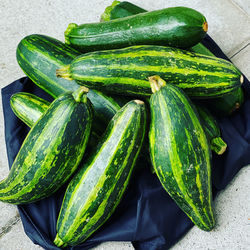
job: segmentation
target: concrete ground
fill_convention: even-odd
[[[106,6],[111,4],[111,0],[105,1],[101,0],[81,1],[38,0],[34,1],[28,0],[0,0],[0,25],[1,29],[0,42],[0,88],[25,75],[17,64],[15,55],[17,45],[22,38],[33,33],[45,34],[64,41],[63,33],[69,22],[82,23],[97,22]],[[250,167],[244,167],[225,190],[220,193],[215,202],[215,209],[217,224],[212,232],[204,232],[195,227],[181,240],[172,248],[173,250],[186,249],[236,249],[250,249],[250,199],[249,195],[250,189]],[[209,28],[208,34],[215,40],[225,53],[250,80],[250,0],[199,0],[187,1],[181,0],[163,1],[143,0],[133,0],[132,2],[139,5],[148,10],[153,10],[173,6],[187,6],[197,9],[207,17]],[[0,250],[19,250],[42,249],[38,246],[34,245],[24,233],[19,215],[15,206],[6,204],[0,202]],[[4,128],[2,112],[2,107],[0,107],[0,180],[8,175],[8,169],[4,138]],[[113,250],[119,249],[123,250],[134,249],[130,242],[107,242],[94,249]]]

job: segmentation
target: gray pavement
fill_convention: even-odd
[[[63,41],[63,34],[69,22],[83,23],[99,21],[100,15],[107,5],[111,4],[111,0],[106,1],[102,0],[84,1],[77,0],[73,1],[45,0],[0,0],[0,25],[1,29],[0,44],[0,88],[25,75],[17,64],[15,55],[17,45],[22,38],[33,33],[44,34],[51,36]],[[247,166],[241,170],[230,184],[217,197],[215,202],[216,228],[211,232],[204,232],[194,227],[172,248],[173,250],[186,249],[231,249],[250,249],[250,168]],[[133,0],[132,2],[139,5],[148,10],[152,10],[174,6],[185,6],[195,8],[206,16],[209,26],[208,34],[215,40],[225,53],[250,80],[250,0],[197,0],[189,1],[181,0],[163,1],[143,0],[145,1]],[[34,245],[24,233],[19,215],[15,206],[0,202],[0,250],[19,250],[42,249],[38,246]],[[0,107],[0,179],[5,178],[8,174],[7,158],[4,141],[4,128],[1,104]],[[106,242],[94,249],[102,250],[121,250],[134,249],[130,242]]]

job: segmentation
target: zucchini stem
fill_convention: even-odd
[[[213,150],[216,154],[220,155],[224,153],[226,151],[227,145],[223,140],[221,137],[215,137],[217,138],[213,138],[211,141],[211,150]]]
[[[87,95],[86,94],[89,90],[89,89],[83,86],[80,86],[77,90],[72,93],[73,96],[76,102],[81,102],[86,103],[87,99]]]
[[[64,33],[65,38],[65,42],[66,44],[70,44],[70,39],[69,38],[70,34],[74,28],[78,27],[78,25],[74,23],[70,23]]]
[[[152,93],[154,93],[160,90],[160,88],[166,85],[166,83],[160,76],[156,75],[154,76],[148,77],[151,87]]]
[[[54,244],[59,247],[65,247],[67,244],[62,241],[58,235],[57,233],[55,240],[54,239]]]

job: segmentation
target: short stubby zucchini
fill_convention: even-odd
[[[166,84],[161,78],[155,76],[150,78],[153,93],[150,99],[151,122],[149,134],[150,148],[150,155],[154,169],[163,187],[177,204],[198,227],[203,230],[208,231],[213,228],[215,223],[212,208],[211,171],[211,155],[209,145],[206,136],[193,105],[183,91],[175,86],[170,84]]]
[[[52,102],[50,106],[32,127],[24,141],[12,165],[8,177],[0,182],[0,201],[16,204],[30,203],[49,196],[59,189],[70,177],[74,173],[83,157],[90,133],[92,120],[92,106],[86,95],[88,88],[81,87],[74,92],[69,92],[60,96]]]
[[[148,81],[148,77],[154,75],[158,75],[168,83],[172,83],[181,88],[192,98],[209,98],[222,95],[232,91],[240,86],[243,81],[243,77],[238,69],[231,63],[223,59],[194,53],[179,49],[170,47],[151,45],[140,45],[120,49],[90,52],[80,56],[73,60],[69,65],[57,70],[57,76],[63,78],[76,80],[79,84],[106,92],[123,95],[150,96],[152,92]]]
[[[185,7],[172,7],[159,10],[152,11],[105,22],[93,23],[78,25],[74,23],[69,24],[65,32],[65,43],[83,52],[112,49],[117,48],[122,48],[133,45],[147,44],[166,45],[181,48],[188,48],[200,42],[206,34],[208,27],[206,19],[201,13],[193,9]]]
[[[139,100],[132,100],[120,109],[110,122],[106,131],[97,148],[73,178],[69,184],[64,197],[57,223],[57,234],[54,242],[58,247],[73,246],[78,244],[84,241],[94,233],[112,214],[119,203],[128,184],[137,158],[141,148],[145,133],[146,115],[145,104]]]

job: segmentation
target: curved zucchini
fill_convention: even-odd
[[[71,181],[66,191],[57,223],[57,234],[54,242],[58,247],[73,246],[85,241],[93,233],[110,217],[119,203],[127,186],[137,158],[141,148],[145,132],[146,118],[145,106],[142,101],[136,100],[130,102],[120,109],[110,122],[102,140],[97,149]]]
[[[69,65],[57,70],[57,76],[78,81],[78,83],[91,88],[99,89],[105,92],[128,95],[145,96],[151,95],[151,89],[147,77],[157,74],[169,83],[172,83],[181,88],[192,98],[208,98],[222,95],[230,92],[239,87],[243,81],[243,77],[238,69],[231,63],[223,59],[194,53],[175,48],[169,47],[146,45],[134,46],[121,49],[100,51],[87,53],[76,58]]]
[[[55,99],[47,110],[40,118],[30,130],[21,147],[16,157],[9,173],[8,177],[0,182],[0,201],[16,204],[30,203],[46,197],[58,190],[69,178],[77,168],[83,156],[87,143],[91,128],[92,118],[92,108],[90,103],[87,99],[86,91],[86,87],[81,87],[74,92],[70,92]]]
[[[210,144],[211,150],[220,155],[224,153],[227,147],[227,145],[223,140],[221,137],[221,133],[220,130],[219,125],[215,119],[209,111],[204,107],[197,105],[196,104],[196,108],[198,112],[201,123],[208,138],[208,140]]]
[[[122,48],[133,45],[149,44],[162,45],[167,45],[182,48],[188,48],[200,42],[207,32],[207,23],[205,17],[197,11],[193,9],[185,7],[171,7],[173,8],[168,8],[139,14],[105,22],[93,23],[78,25],[74,23],[69,24],[69,25],[65,32],[65,43],[84,52],[100,50],[105,50],[117,48]]]
[[[48,36],[36,34],[32,34],[22,39],[18,45],[16,53],[17,60],[19,65],[27,76],[39,87],[55,98],[61,94],[70,91],[75,91],[81,86],[74,81],[69,81],[61,78],[57,78],[55,73],[57,68],[63,67],[71,62],[75,58],[80,55],[80,53],[67,45],[58,40]],[[99,91],[93,90],[89,90],[87,96],[92,103],[94,108],[94,124],[96,130],[101,134],[105,129],[108,123],[113,116],[120,108],[113,98],[107,96]]]
[[[158,177],[163,187],[177,204],[200,229],[207,231],[211,230],[214,226],[214,218],[212,208],[211,171],[211,161],[210,150],[205,133],[201,125],[197,114],[191,103],[184,93],[174,85],[168,84],[158,77],[150,77],[153,93],[150,99],[151,122],[149,135],[150,143],[150,153],[153,166]]]
[[[147,12],[146,10],[132,3],[125,1],[122,2],[115,0],[111,5],[106,8],[104,12],[101,16],[101,21],[108,21],[116,19],[134,15]],[[193,51],[192,52],[213,56],[213,53],[206,48],[202,43],[199,43],[187,50]]]

